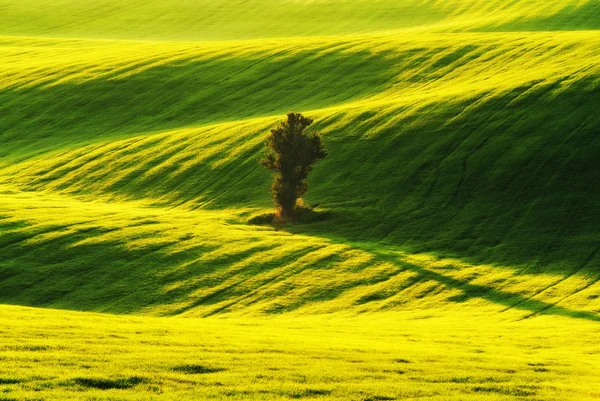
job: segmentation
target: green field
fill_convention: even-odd
[[[85,1],[0,0],[0,304],[0,400],[79,399],[293,399],[378,401],[385,400],[591,400],[600,398],[600,17],[598,0],[450,0],[311,0]],[[313,118],[330,154],[310,175],[307,204],[318,205],[304,223],[287,224],[283,230],[253,223],[271,210],[270,173],[257,164],[267,132],[292,109]]]

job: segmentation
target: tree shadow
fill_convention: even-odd
[[[419,276],[412,281],[415,282],[433,280],[451,289],[460,290],[460,294],[448,298],[450,302],[462,303],[477,298],[507,307],[502,312],[512,309],[518,309],[529,313],[522,318],[525,319],[540,315],[551,315],[596,321],[600,321],[600,315],[592,312],[574,310],[530,297],[525,295],[511,292],[505,292],[487,285],[473,284],[418,265],[405,260],[405,252],[374,243],[365,243],[339,242],[339,239],[327,238],[332,241],[346,244],[374,255],[378,261],[388,262],[396,266],[402,271],[411,271]],[[386,296],[380,297],[375,296],[371,299],[361,300],[365,303],[374,300],[386,299]],[[588,287],[598,280],[594,279]]]

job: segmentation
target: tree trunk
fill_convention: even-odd
[[[297,199],[297,189],[295,184],[289,181],[285,181],[278,178],[274,183],[273,188],[274,196],[280,218],[282,222],[293,221],[295,218],[295,210]]]

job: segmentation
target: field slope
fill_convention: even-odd
[[[371,400],[398,399],[522,399],[594,399],[598,377],[582,371],[599,368],[595,345],[600,317],[600,113],[600,7],[595,0],[440,1],[274,1],[80,1],[0,0],[0,303],[71,311],[2,306],[0,322],[7,345],[0,352],[8,367],[0,369],[0,389],[10,398],[34,398],[40,390],[52,398],[316,398]],[[279,230],[254,223],[271,210],[270,175],[257,163],[267,131],[291,109],[312,117],[331,155],[314,168],[306,201],[317,206],[309,221]],[[99,346],[110,346],[137,361],[102,357],[85,342],[64,346],[69,339],[96,338]],[[261,352],[281,353],[291,372],[268,375]],[[412,369],[387,365],[409,351]],[[155,354],[166,352],[180,370],[156,362]],[[255,355],[237,367],[227,352]],[[211,372],[194,372],[201,361],[224,369]],[[584,335],[567,342],[564,330],[568,327]],[[78,359],[77,352],[96,354],[94,363]],[[145,338],[126,349],[138,329]],[[139,315],[133,318],[98,315],[93,312]],[[32,318],[41,322],[39,330],[27,325]],[[275,336],[268,343],[258,339],[265,333]],[[27,374],[33,359],[44,361]],[[545,327],[552,327],[558,334],[548,338]],[[519,355],[510,361],[500,355],[507,352]],[[195,337],[207,336],[207,349]],[[217,336],[222,328],[232,340]],[[443,355],[443,344],[455,348]]]

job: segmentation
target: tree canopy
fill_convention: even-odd
[[[305,133],[306,128],[312,124],[313,120],[305,117],[299,113],[288,113],[287,120],[280,122],[276,128],[272,129],[265,142],[266,150],[264,156],[260,161],[263,166],[275,172],[274,181],[271,188],[276,207],[276,215],[283,222],[295,219],[296,206],[298,198],[308,190],[307,178],[317,160],[327,157],[327,152],[322,142],[320,134],[315,132]]]

